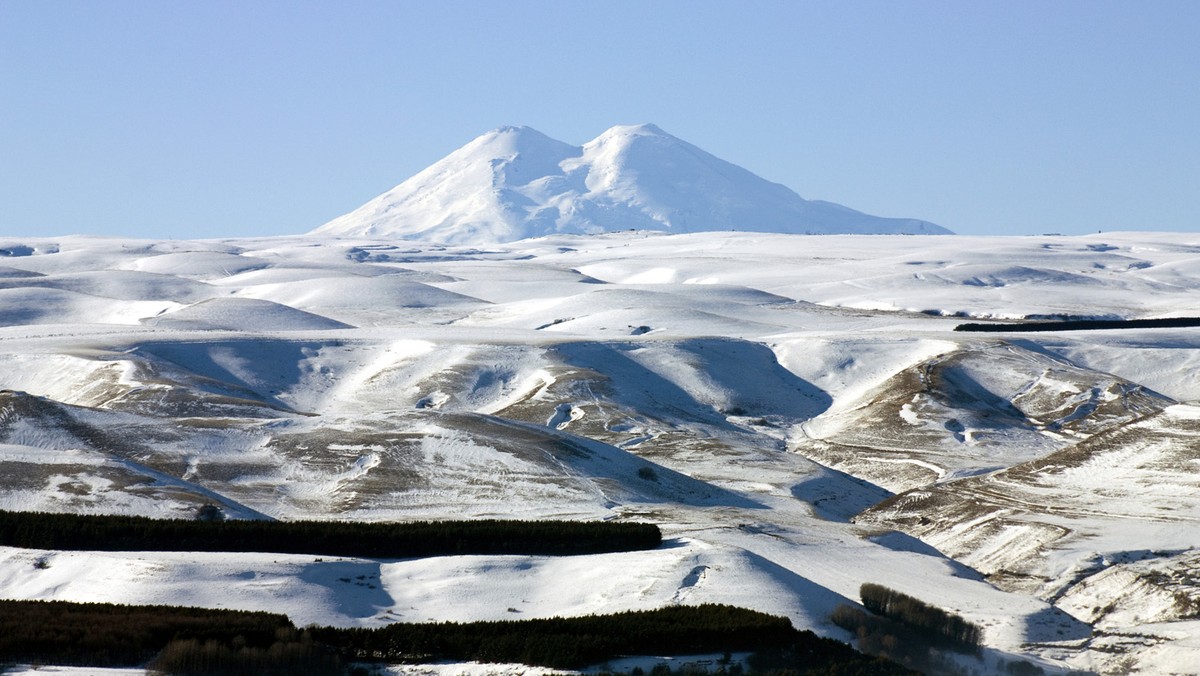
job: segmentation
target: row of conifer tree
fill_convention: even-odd
[[[308,521],[157,519],[131,516],[0,511],[0,545],[36,549],[100,551],[198,551],[287,553],[378,558],[411,558],[446,555],[479,554],[566,555],[654,549],[662,543],[661,532],[655,524],[609,521],[526,521],[496,520],[377,523]]]
[[[877,584],[868,583],[860,586],[860,597],[867,612],[849,605],[839,606],[831,616],[833,623],[853,633],[859,649],[870,655],[880,656],[924,673],[961,673],[944,650],[977,655],[982,641],[980,628],[958,616],[923,602],[916,598]]]
[[[898,621],[927,638],[930,642],[950,648],[974,652],[980,648],[982,637],[980,628],[959,616],[882,585],[867,583],[860,586],[860,597],[865,608],[872,613]]]
[[[588,617],[464,623],[394,624],[373,629],[319,627],[297,630],[285,616],[267,613],[158,606],[134,606],[43,601],[0,601],[0,663],[31,663],[113,667],[148,665],[152,673],[185,675],[198,674],[341,674],[353,663],[416,663],[446,660],[519,663],[566,669],[601,663],[622,655],[674,655],[751,651],[773,656],[771,672],[802,674],[907,674],[899,665],[864,656],[846,644],[792,628],[789,619],[724,605],[679,606]]]

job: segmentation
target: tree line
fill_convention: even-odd
[[[326,627],[312,630],[317,641],[338,647],[344,658],[398,663],[423,663],[447,660],[456,661],[510,662],[568,669],[599,663],[620,654],[688,654],[718,651],[750,651],[789,644],[797,635],[788,619],[725,605],[675,606],[649,611],[632,611],[602,616],[460,623],[399,623],[371,629]]]
[[[983,639],[980,627],[958,616],[926,603],[916,598],[878,584],[866,583],[860,586],[860,597],[865,608],[872,613],[901,622],[936,644],[968,652],[977,652]]]
[[[1007,322],[977,323],[966,323],[957,325],[954,330],[960,332],[1034,332],[1080,330],[1140,329],[1155,328],[1184,328],[1200,326],[1200,318],[1190,317],[1175,317],[1169,318],[1093,320],[1085,319],[1012,323]]]
[[[860,597],[867,612],[848,605],[839,606],[832,614],[832,623],[852,633],[860,650],[869,655],[876,655],[925,673],[956,673],[960,670],[940,650],[978,654],[981,641],[981,632],[978,626],[912,597],[880,585],[868,583],[860,586]]]
[[[471,554],[572,555],[654,549],[662,543],[661,531],[655,524],[608,521],[523,521],[497,520],[378,523],[303,521],[156,519],[133,516],[0,511],[0,545],[36,549],[108,551],[182,551],[286,553],[377,558],[407,558]]]
[[[191,638],[171,640],[147,666],[148,673],[153,675],[175,676],[343,676],[347,671],[347,667],[337,654],[328,647],[315,642],[310,633],[287,629],[277,632],[277,641],[266,647],[253,646],[238,636],[226,643],[213,639],[203,640]]]
[[[676,655],[757,650],[755,673],[874,675],[910,674],[897,664],[865,656],[846,644],[793,628],[788,619],[726,605],[681,606],[585,617],[462,623],[396,624],[371,629],[320,627],[298,630],[285,616],[270,613],[157,606],[133,606],[52,601],[0,601],[0,663],[31,663],[113,667],[147,665],[151,673],[184,676],[194,674],[246,675],[297,674],[344,674],[351,663],[416,663],[446,660],[520,663],[568,670],[605,662],[623,655]]]
[[[132,606],[102,603],[79,603],[55,601],[0,600],[0,663],[38,663],[108,667],[133,666],[145,663],[161,651],[172,639],[181,638],[230,642],[237,636],[248,646],[265,648],[277,641],[277,631],[295,629],[287,616],[269,613],[167,606]]]

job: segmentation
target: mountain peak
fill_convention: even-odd
[[[501,155],[524,152],[536,152],[550,148],[561,150],[572,149],[569,145],[551,138],[537,130],[527,126],[502,126],[480,135],[451,155],[451,157],[462,151],[482,152]]]
[[[640,229],[682,232],[733,230],[794,233],[843,233],[944,234],[950,232],[925,221],[873,217],[833,203],[806,200],[784,186],[772,183],[673,136],[653,124],[616,125],[582,146],[572,146],[525,126],[503,126],[483,134],[411,178],[355,210],[314,230],[313,234],[358,237],[401,238],[478,245],[563,233],[592,233],[613,230]]]
[[[525,126],[517,126],[505,125],[484,133],[475,140],[508,137],[531,137],[550,138],[541,132],[531,127]]]
[[[608,129],[597,138],[603,138],[613,136],[659,136],[671,138],[676,138],[650,122],[632,125],[616,125]]]
[[[497,134],[521,133],[528,132],[534,132],[538,131],[530,127],[522,125],[502,125],[488,133]]]

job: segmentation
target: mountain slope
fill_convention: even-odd
[[[925,221],[874,217],[833,203],[805,200],[783,185],[769,182],[648,124],[613,127],[581,147],[568,146],[527,127],[506,127],[488,132],[367,204],[318,228],[312,234],[341,236],[406,238],[464,244],[498,243],[558,233],[580,234],[632,229],[685,233],[720,230],[736,230],[812,234],[945,234],[949,231]]]

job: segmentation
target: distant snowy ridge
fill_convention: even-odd
[[[458,244],[500,243],[554,234],[583,234],[632,229],[684,233],[724,230],[805,234],[951,234],[944,228],[922,220],[875,217],[831,202],[806,200],[787,187],[773,183],[648,124],[614,127],[580,147],[565,144],[528,127],[504,127],[485,133],[409,179],[353,211],[316,228],[314,235],[413,239]]]

